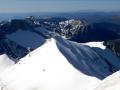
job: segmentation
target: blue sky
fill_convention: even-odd
[[[2,13],[7,12],[5,13],[14,12],[67,12],[78,11],[89,10],[104,11],[119,11],[120,9],[120,0],[0,0],[0,13]]]

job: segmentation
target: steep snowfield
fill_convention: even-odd
[[[100,80],[94,77],[86,75],[80,72],[71,65],[65,57],[61,54],[56,45],[54,39],[53,39],[49,42],[48,42],[39,48],[29,54],[25,57],[20,60],[17,64],[10,68],[0,75],[0,84],[3,89],[4,90],[93,90],[100,82]]]
[[[108,49],[107,48],[105,49],[101,49],[101,47],[100,48],[96,47],[90,47],[86,45],[81,44],[74,42],[68,41],[64,39],[63,39],[60,37],[56,37],[55,40],[56,38],[56,43],[58,48],[61,52],[73,66],[81,72],[88,75],[98,77],[96,78],[103,79],[110,75],[116,71],[118,71],[120,68],[120,62],[119,58]],[[100,45],[102,46],[104,45]]]
[[[117,72],[112,75],[111,75],[102,81],[101,84],[94,90],[120,90],[120,71]]]

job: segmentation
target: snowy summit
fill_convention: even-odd
[[[4,86],[0,86],[5,88],[5,90],[92,90],[99,84],[100,80],[94,77],[91,77],[84,74],[75,69],[60,52],[57,47],[56,42],[54,39],[50,39],[52,40],[34,51],[30,53],[30,56],[28,55],[20,60],[17,64],[8,69],[3,73],[0,75],[1,85],[3,85]],[[88,83],[87,86],[89,87],[86,87],[86,83]],[[90,87],[92,88],[87,88]]]
[[[87,46],[66,40],[65,40],[60,37],[55,37],[53,40],[53,38],[40,47],[35,50],[31,52],[26,56],[20,60],[17,64],[13,65],[6,69],[4,71],[0,76],[0,84],[1,88],[5,88],[2,90],[93,90],[98,86],[101,81],[101,80],[97,78],[103,78],[112,73],[106,61],[101,57],[93,50],[88,46]],[[114,60],[116,60],[116,62],[120,63],[117,58],[113,55]],[[98,49],[98,53],[101,53]],[[117,69],[120,66],[116,66]],[[86,50],[88,52],[85,54]],[[107,59],[108,58],[104,56],[104,58],[106,58]],[[79,52],[79,56],[78,58],[78,54]],[[98,60],[95,59],[99,58],[98,59]],[[102,65],[103,67],[100,66]]]

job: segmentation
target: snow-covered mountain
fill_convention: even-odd
[[[46,17],[42,19],[36,18],[32,16],[25,19],[16,19],[8,21],[4,21],[0,23],[0,84],[1,90],[96,90],[96,86],[100,90],[99,88],[102,84],[99,86],[103,79],[116,72],[120,70],[120,65],[119,50],[119,40],[120,34],[115,31],[117,30],[112,30],[107,26],[98,23],[90,24],[84,21],[74,19],[56,18]]]
[[[110,75],[117,70],[120,69],[120,62],[118,58],[109,50],[106,51],[105,47],[100,43],[98,41],[98,47],[100,44],[100,48],[96,47],[90,43],[86,43],[86,45],[70,41],[64,39],[59,36],[54,37],[54,38],[47,40],[47,42],[40,47],[33,51],[23,58],[21,58],[19,62],[16,64],[11,65],[11,66],[3,71],[0,75],[0,85],[3,90],[93,90],[98,86],[101,81],[100,79],[102,79]],[[96,45],[97,47],[97,42]]]
[[[56,42],[53,38],[52,40],[48,42],[44,45],[32,52],[28,55],[20,60],[17,64],[8,69],[3,73],[0,76],[1,85],[3,85],[4,86],[0,86],[5,88],[5,90],[74,90],[85,90],[83,89],[89,90],[93,90],[93,89],[100,81],[99,79],[85,75],[81,72],[80,72],[71,65],[68,61],[62,54],[58,49],[56,44],[54,43]],[[89,82],[88,87],[92,87],[91,88],[87,88],[86,85],[87,82]]]
[[[98,48],[99,47],[94,47],[94,44],[93,47],[91,46],[93,48],[88,47],[90,46],[85,46],[81,44],[69,41],[66,40],[59,37],[56,37],[57,41],[58,48],[68,60],[73,66],[82,72],[88,75],[94,76],[100,79],[102,79],[106,77],[116,71],[119,70],[120,66],[119,64],[120,62],[119,58],[108,49],[107,48],[103,49],[100,49],[104,47],[103,46]],[[67,49],[64,48],[66,47]],[[85,68],[82,68],[83,67]]]

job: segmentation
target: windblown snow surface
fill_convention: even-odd
[[[17,64],[15,64],[10,60],[8,60],[7,56],[3,55],[4,56],[0,56],[0,61],[6,65],[5,68],[0,74],[0,82],[1,90],[95,90],[96,87],[100,84],[101,80],[108,76],[112,74],[114,70],[119,70],[120,68],[120,60],[110,51],[104,48],[103,50],[103,46],[104,47],[102,44],[102,48],[95,47],[91,45],[91,47],[87,46],[90,44],[85,45],[76,43],[71,41],[65,40],[60,37],[55,37],[53,40],[53,38],[40,47],[35,50],[31,52],[26,56],[21,59]],[[113,69],[107,64],[109,63],[113,65],[114,67]],[[4,62],[1,60],[5,59],[6,58]],[[10,68],[6,68],[8,66]]]

